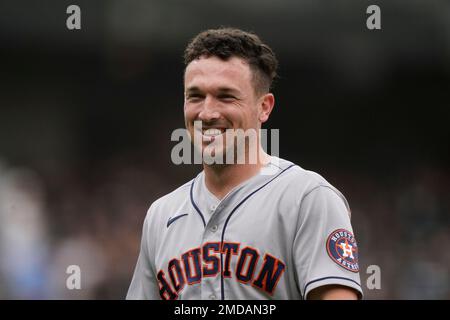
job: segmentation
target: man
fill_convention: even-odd
[[[201,135],[200,151],[213,157],[224,159],[231,154],[232,163],[204,162],[202,172],[195,178],[152,204],[144,222],[141,249],[134,275],[126,299],[356,299],[362,296],[359,274],[357,245],[353,236],[348,205],[342,194],[318,174],[303,169],[288,161],[267,155],[261,146],[259,133],[262,123],[267,121],[274,106],[274,95],[269,91],[276,73],[277,61],[272,50],[255,35],[236,29],[223,28],[202,32],[193,39],[185,50],[185,100],[184,104],[185,124],[191,136]],[[258,132],[256,161],[250,161],[252,146],[247,138],[239,140],[236,133],[239,129]],[[245,163],[237,161],[240,155],[231,153],[244,144]],[[201,129],[195,124],[201,120]]]

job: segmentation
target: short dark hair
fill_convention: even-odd
[[[273,81],[277,75],[278,62],[273,51],[268,45],[264,44],[256,34],[238,29],[221,27],[222,28],[203,31],[193,38],[186,48],[184,54],[185,69],[190,62],[203,56],[209,57],[215,56],[223,60],[226,60],[234,56],[242,58],[248,63],[253,74],[253,81],[255,92],[261,94],[269,92],[272,86]]]

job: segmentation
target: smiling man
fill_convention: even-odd
[[[185,72],[184,77],[185,95],[184,110],[186,127],[191,136],[201,135],[201,142],[198,148],[203,154],[209,154],[216,159],[232,154],[232,162],[204,162],[202,171],[193,179],[169,194],[157,200],[151,205],[144,222],[140,254],[126,299],[356,299],[362,296],[359,274],[357,245],[350,221],[350,211],[347,201],[341,193],[318,174],[304,169],[289,161],[268,155],[261,147],[260,126],[268,120],[275,103],[274,95],[270,92],[272,82],[276,75],[277,61],[272,50],[254,34],[237,29],[222,28],[202,32],[191,41],[185,51]],[[239,138],[239,131],[254,132],[257,139]],[[256,152],[255,161],[251,161],[252,152]],[[245,163],[237,161],[242,155]]]

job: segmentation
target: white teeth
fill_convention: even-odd
[[[203,132],[203,135],[208,136],[214,136],[222,134],[222,131],[219,129],[208,129]]]

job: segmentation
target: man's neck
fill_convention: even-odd
[[[258,174],[263,166],[270,162],[270,156],[263,151],[261,151],[257,164],[240,164],[208,165],[204,165],[205,179],[206,186],[210,192],[214,194],[217,198],[221,200],[236,186]]]

